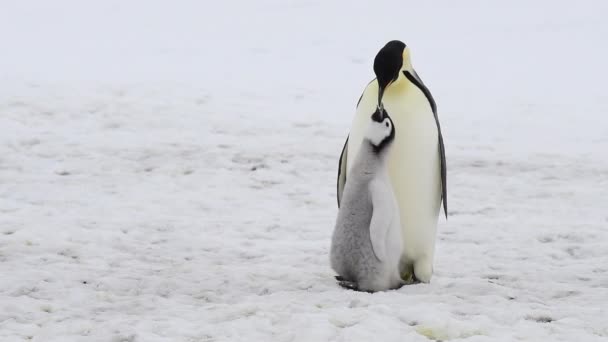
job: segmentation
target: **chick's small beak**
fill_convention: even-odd
[[[376,122],[380,122],[383,120],[384,116],[384,110],[380,108],[377,108],[375,112],[372,114],[371,119]]]

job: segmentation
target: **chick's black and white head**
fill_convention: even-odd
[[[395,134],[395,128],[392,120],[384,108],[377,108],[375,112],[371,115],[369,127],[365,137],[370,141],[376,152],[380,152],[386,149],[387,146],[394,140]]]

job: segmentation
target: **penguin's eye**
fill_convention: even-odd
[[[385,126],[388,127],[390,126],[388,121],[387,123],[386,121]]]

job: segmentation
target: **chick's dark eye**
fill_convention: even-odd
[[[389,123],[387,121],[385,124],[386,127],[389,127]]]

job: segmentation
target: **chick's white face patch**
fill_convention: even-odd
[[[382,141],[390,136],[392,128],[392,123],[387,117],[380,122],[375,121],[370,119],[370,124],[366,136],[372,143],[373,145],[378,146]]]

